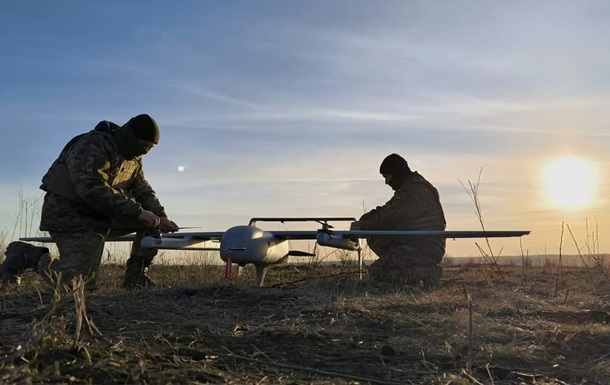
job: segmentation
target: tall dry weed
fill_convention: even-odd
[[[495,253],[491,245],[489,238],[485,238],[485,247],[481,246],[478,242],[474,242],[480,253],[486,262],[492,274],[497,275],[503,283],[507,281],[502,270],[499,265],[498,260],[501,253],[502,249],[497,253]],[[481,203],[479,197],[479,189],[483,168],[481,168],[477,179],[474,183],[468,179],[468,187],[461,181],[459,181],[469,196],[474,205],[475,213],[482,230],[486,230]]]

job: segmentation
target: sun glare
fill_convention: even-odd
[[[577,156],[566,156],[554,159],[548,162],[543,173],[543,180],[547,195],[548,201],[552,207],[567,210],[576,210],[584,208],[594,203],[598,179],[595,166],[592,162]]]

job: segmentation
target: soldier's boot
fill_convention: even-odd
[[[422,281],[424,287],[428,288],[433,287],[439,285],[442,274],[442,267],[438,265],[426,267],[426,274],[422,277],[421,281]]]
[[[14,241],[9,244],[5,253],[5,259],[3,263],[0,267],[0,281],[7,282],[20,283],[20,275],[27,269],[33,269],[37,271],[39,262],[44,254],[48,259],[49,249],[45,247],[39,247],[20,241]]]
[[[158,285],[147,273],[150,265],[154,256],[146,256],[134,255],[132,254],[127,261],[123,284],[123,288],[127,290],[136,290],[154,287]]]
[[[421,285],[425,288],[429,288],[438,285],[442,276],[442,268],[438,265],[432,265],[428,266],[416,266],[403,269],[402,278],[402,285],[419,286]]]

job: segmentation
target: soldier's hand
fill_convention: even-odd
[[[159,227],[161,222],[161,218],[152,212],[147,210],[143,210],[141,214],[138,217],[138,221],[142,223],[146,228],[155,228]]]
[[[161,217],[160,220],[160,230],[163,232],[174,232],[179,230],[179,228],[176,223],[169,219],[165,217]]]

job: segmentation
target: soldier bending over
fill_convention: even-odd
[[[141,238],[150,230],[177,231],[177,225],[168,218],[155,193],[145,178],[141,159],[159,142],[159,130],[155,120],[148,115],[142,114],[131,118],[123,127],[107,121],[101,121],[93,130],[72,139],[64,148],[43,178],[41,188],[46,192],[42,209],[40,229],[49,233],[57,245],[60,255],[58,259],[52,260],[47,252],[8,253],[4,265],[3,280],[13,280],[27,268],[33,268],[42,274],[61,273],[63,281],[69,283],[71,279],[79,275],[89,280],[88,289],[95,288],[106,239],[137,231],[126,266],[123,288],[133,289],[151,286],[154,282],[145,274],[158,250],[140,248]]]

